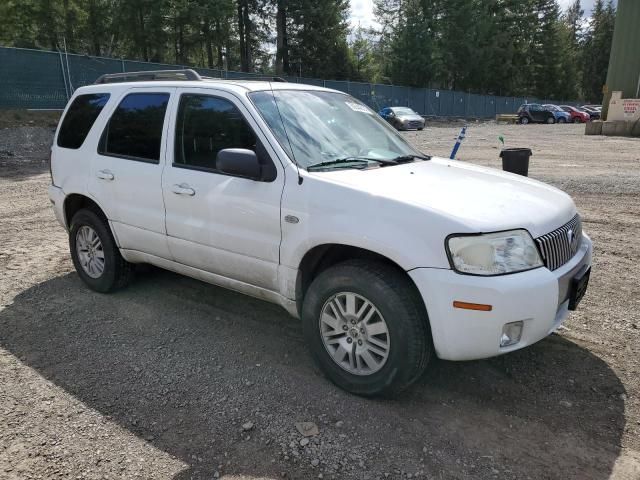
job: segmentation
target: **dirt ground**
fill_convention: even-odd
[[[108,296],[85,289],[72,268],[64,230],[55,221],[46,193],[49,178],[47,160],[52,127],[47,122],[0,129],[0,479],[214,479],[298,478],[373,479],[379,478],[478,479],[640,479],[640,275],[635,264],[640,255],[640,139],[584,136],[582,125],[503,126],[490,123],[472,123],[458,158],[499,168],[497,136],[503,135],[507,146],[532,147],[530,175],[566,190],[574,197],[595,247],[593,271],[587,296],[562,330],[529,348],[494,359],[462,363],[435,361],[420,382],[396,400],[367,400],[344,393],[321,376],[307,354],[299,323],[275,306],[158,269],[144,270],[130,288]],[[460,126],[440,125],[404,135],[427,153],[448,156]],[[294,424],[306,421],[316,423],[320,433],[306,441]]]

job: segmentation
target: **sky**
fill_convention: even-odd
[[[373,13],[373,0],[351,0],[351,11],[350,22],[353,27],[360,25],[365,28],[376,24]],[[582,0],[581,4],[584,11],[584,16],[589,18],[595,0]],[[559,0],[559,4],[564,11],[567,7],[575,0]]]

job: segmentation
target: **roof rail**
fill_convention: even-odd
[[[176,80],[199,81],[203,78],[195,71],[191,69],[183,69],[181,70],[162,70],[150,71],[130,72],[109,74],[105,74],[99,77],[93,84],[121,83],[124,82],[149,81],[167,81]]]
[[[204,79],[227,80],[225,81],[244,80],[265,81],[272,82],[283,82],[287,83],[287,80],[281,77],[276,76],[264,75],[237,75],[239,76],[233,75],[235,76],[222,78],[223,77],[201,77]]]

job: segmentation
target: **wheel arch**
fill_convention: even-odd
[[[67,230],[69,230],[71,226],[71,221],[77,212],[82,209],[89,209],[95,213],[104,220],[106,225],[110,228],[108,222],[108,218],[100,206],[91,198],[83,194],[74,193],[66,196],[63,206],[63,213]]]
[[[346,244],[334,243],[327,243],[314,246],[305,253],[300,261],[297,274],[295,288],[296,307],[299,314],[301,314],[303,301],[309,287],[313,281],[320,273],[333,266],[348,260],[355,259],[363,259],[388,265],[405,275],[415,290],[415,293],[419,299],[426,315],[427,310],[424,300],[412,278],[407,273],[397,262],[386,256],[369,249]]]

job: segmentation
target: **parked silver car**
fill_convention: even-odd
[[[378,114],[397,129],[400,130],[406,130],[413,129],[422,130],[425,126],[425,121],[423,117],[408,107],[387,107],[382,109]]]

